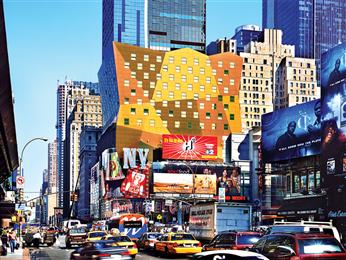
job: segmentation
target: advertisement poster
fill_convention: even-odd
[[[263,161],[266,163],[320,154],[321,136],[321,102],[319,99],[284,109],[277,110],[273,112],[262,115],[262,151]]]
[[[106,149],[102,154],[102,167],[105,172],[105,180],[108,181],[124,179],[124,175],[121,168],[119,160],[118,155],[114,148],[112,149]]]
[[[216,175],[209,175],[195,174],[194,177],[194,193],[197,194],[216,194]]]
[[[333,178],[329,178],[332,176],[340,176],[346,174],[346,92],[346,42],[330,50],[322,55],[322,73],[321,77],[322,93],[322,121],[321,170],[323,175],[328,176],[326,179],[326,183],[333,184]]]
[[[126,176],[121,185],[121,191],[124,195],[125,198],[148,198],[149,196],[149,175],[150,169],[147,165],[145,169],[143,169],[139,166],[127,170],[127,172]]]
[[[177,174],[159,173],[155,173],[153,174],[154,182],[154,192],[157,193],[173,193],[192,194],[193,192],[193,175],[191,174]]]
[[[175,135],[162,135],[162,155],[164,159],[189,160],[217,160],[217,137],[207,136],[197,136]]]

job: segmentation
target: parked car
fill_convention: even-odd
[[[305,233],[318,233],[329,234],[333,236],[340,242],[341,238],[337,228],[332,225],[332,222],[314,221],[305,221],[293,222],[279,221],[275,221],[273,225],[267,229],[266,234],[270,234],[278,232],[300,233],[304,232]]]
[[[216,251],[211,251],[199,253],[194,255],[192,259],[195,260],[212,260],[216,259],[231,260],[269,260],[268,258],[260,254],[254,252],[250,252],[241,250],[214,250]]]
[[[137,242],[138,249],[145,249],[143,250],[152,249],[150,250],[154,249],[154,246],[155,244],[162,235],[161,233],[155,232],[146,232],[141,236]]]
[[[226,231],[228,232],[223,232],[215,236],[209,244],[207,244],[203,247],[203,251],[221,250],[226,249],[236,249],[240,250],[242,249],[251,248],[262,236],[262,234],[258,232],[246,231]]]
[[[178,232],[176,233],[169,233],[162,235],[158,242],[156,242],[154,247],[156,252],[160,253],[169,254],[191,254],[200,253],[202,250],[202,244],[194,238],[195,237],[191,234],[183,232]]]
[[[106,241],[94,241],[92,242],[87,242],[81,247],[72,252],[70,256],[70,259],[77,260],[96,260],[105,259],[128,260],[132,258],[129,255],[129,251],[125,248],[112,245],[113,244]]]
[[[110,242],[115,246],[119,246],[125,248],[129,251],[129,255],[133,258],[135,258],[136,254],[138,253],[138,249],[136,243],[131,240],[127,235],[122,235],[118,234],[120,235],[107,235],[101,239]]]
[[[107,232],[105,231],[90,231],[87,236],[87,240],[90,241],[95,241],[103,239],[101,238],[107,235]]]
[[[80,245],[84,244],[87,238],[87,234],[86,229],[85,227],[73,227],[67,231],[67,234],[65,240],[66,246],[67,248],[71,248],[74,245]]]
[[[270,259],[280,259],[309,260],[322,258],[325,259],[331,259],[335,260],[340,259],[346,259],[346,253],[340,242],[330,235],[318,233],[313,234],[305,233],[277,233],[275,234],[267,235],[261,238],[250,250],[263,255]]]

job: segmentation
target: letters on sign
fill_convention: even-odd
[[[139,156],[141,169],[145,169],[149,150],[148,148],[123,148],[124,156],[124,161],[123,168],[128,170],[130,165],[130,168],[135,168],[136,166],[136,160],[137,152]]]

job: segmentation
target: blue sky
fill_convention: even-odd
[[[18,152],[20,153],[25,143],[33,137],[48,137],[50,142],[55,138],[56,110],[56,94],[57,80],[64,81],[65,77],[75,80],[90,81],[97,82],[97,74],[101,61],[101,46],[102,0],[5,0],[4,4],[12,87],[15,100],[15,115],[18,146]],[[232,37],[236,27],[243,24],[256,24],[261,25],[261,0],[207,0],[207,42],[223,37]],[[36,141],[26,148],[23,158],[23,164],[26,180],[26,192],[39,192],[41,186],[43,169],[47,168],[47,151],[48,143]],[[31,193],[30,198],[38,194]]]

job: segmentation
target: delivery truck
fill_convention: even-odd
[[[209,241],[217,234],[223,231],[227,231],[231,230],[238,231],[244,231],[251,230],[252,224],[252,207],[250,204],[232,203],[223,203],[216,202],[212,203],[204,203],[195,205],[190,208],[189,230],[198,240],[205,241]]]

